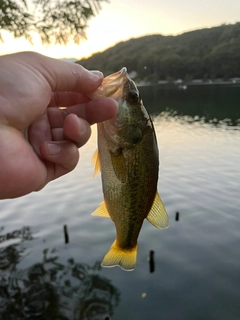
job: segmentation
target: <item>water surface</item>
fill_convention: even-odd
[[[114,226],[110,219],[90,216],[102,200],[101,181],[99,176],[93,180],[93,169],[91,159],[96,147],[96,127],[93,127],[93,135],[88,144],[81,149],[80,163],[72,173],[51,183],[43,190],[18,199],[1,201],[0,230],[0,319],[87,319],[96,320],[119,319],[144,320],[148,319],[185,320],[200,319],[233,320],[240,320],[240,279],[239,275],[240,259],[239,249],[240,245],[240,164],[240,116],[239,111],[240,87],[205,86],[207,87],[188,87],[187,91],[174,88],[146,87],[140,88],[146,106],[152,114],[161,153],[161,163],[158,189],[170,217],[170,227],[163,231],[156,229],[146,221],[139,236],[139,246],[137,268],[132,272],[125,272],[119,268],[101,269],[99,263],[115,238]],[[148,257],[151,249],[155,251],[155,272],[150,273]],[[70,243],[64,244],[63,225],[67,224]],[[176,212],[180,213],[179,221],[174,220]]]

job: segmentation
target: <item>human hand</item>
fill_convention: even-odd
[[[42,189],[47,183],[73,170],[79,159],[78,147],[84,146],[91,134],[90,124],[106,120],[114,116],[117,111],[117,102],[110,98],[103,98],[91,101],[86,94],[92,91],[101,85],[104,76],[99,72],[90,72],[79,65],[49,58],[33,52],[26,52],[0,57],[0,199],[19,197],[28,193]],[[58,107],[66,107],[64,110]]]

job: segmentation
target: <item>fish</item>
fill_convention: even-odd
[[[159,154],[157,141],[153,123],[150,116],[144,106],[138,89],[135,83],[130,77],[125,67],[119,71],[104,78],[102,85],[95,91],[90,94],[90,99],[96,99],[100,97],[112,97],[117,101],[119,106],[117,115],[111,119],[97,124],[98,148],[93,157],[93,162],[95,166],[94,177],[101,171],[102,187],[104,200],[92,214],[94,216],[98,216],[111,218],[115,225],[116,233],[116,238],[109,250],[103,258],[101,264],[104,267],[111,267],[118,266],[127,271],[135,270],[137,258],[137,252],[138,246],[137,241],[144,219],[146,219],[157,228],[164,229],[168,227],[168,217],[166,210],[157,190],[158,177],[159,171]]]

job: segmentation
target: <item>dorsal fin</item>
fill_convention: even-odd
[[[155,198],[151,209],[146,219],[152,224],[156,227],[160,229],[164,229],[168,227],[168,216],[164,206],[158,192],[156,192]]]

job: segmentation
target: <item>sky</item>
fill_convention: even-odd
[[[2,36],[5,42],[0,44],[0,55],[5,54],[28,50],[37,52],[55,58],[73,58],[78,59],[89,56],[96,52],[103,51],[121,41],[125,41],[129,39],[152,34],[175,35],[188,31],[216,26],[223,24],[232,24],[240,21],[240,0],[140,0],[109,0],[111,2],[102,4],[102,9],[97,16],[91,19],[86,30],[88,40],[82,40],[79,45],[70,43],[66,46],[55,45],[47,46],[43,46],[38,36],[34,36],[34,45],[31,45],[25,38],[16,39],[10,34],[3,31]]]

